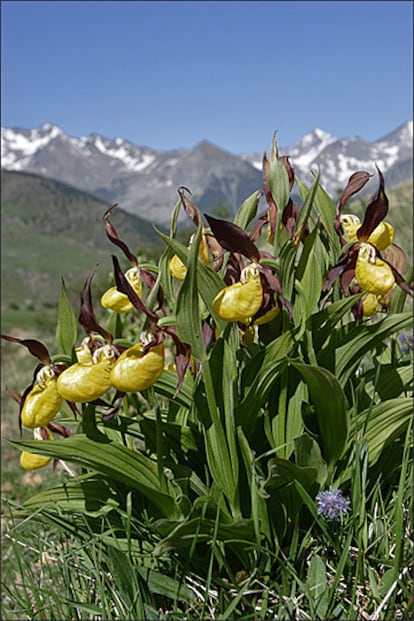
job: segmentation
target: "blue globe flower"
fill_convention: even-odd
[[[349,513],[350,507],[350,500],[344,497],[339,489],[335,489],[331,486],[329,490],[318,493],[316,497],[316,501],[318,514],[322,515],[327,518],[339,520],[342,513]]]

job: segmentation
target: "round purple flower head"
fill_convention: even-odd
[[[339,520],[342,513],[347,513],[350,509],[350,499],[343,497],[340,489],[335,489],[331,486],[328,491],[319,492],[316,497],[317,509],[318,514],[322,515],[327,518]]]

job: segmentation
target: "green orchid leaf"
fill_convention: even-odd
[[[71,356],[73,352],[73,348],[77,339],[77,323],[75,315],[68,298],[65,284],[62,277],[58,314],[58,319],[56,331],[56,340],[59,350],[66,355]]]
[[[328,464],[332,465],[342,455],[348,436],[348,422],[345,395],[336,377],[328,370],[323,368],[292,361],[292,366],[300,372],[309,389],[311,402],[315,409],[321,440],[322,453]]]
[[[13,445],[20,449],[66,461],[94,470],[102,475],[120,482],[133,489],[139,490],[166,515],[173,515],[179,513],[176,503],[175,505],[173,487],[169,491],[171,495],[161,493],[161,483],[158,477],[156,464],[148,458],[120,444],[93,441],[82,434],[77,434],[63,440],[42,441],[10,441]]]

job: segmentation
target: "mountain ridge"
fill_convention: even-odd
[[[79,138],[69,136],[58,126],[47,123],[40,127],[32,129],[2,128],[1,136],[2,167],[7,170],[24,171],[49,177],[88,192],[105,201],[119,203],[124,210],[160,224],[168,222],[172,208],[177,200],[177,188],[184,185],[192,191],[193,199],[201,210],[209,210],[219,203],[225,203],[234,213],[247,196],[262,187],[262,154],[234,154],[207,140],[200,140],[193,148],[163,151],[137,145],[125,138],[107,138],[96,132]],[[371,144],[360,137],[337,138],[320,128],[315,129],[290,147],[279,147],[280,155],[288,155],[297,175],[306,183],[311,182],[316,166],[320,168],[322,184],[332,196],[345,186],[350,175],[357,170],[364,169],[374,173],[377,164],[384,174],[387,186],[400,184],[412,178],[412,148],[413,122],[409,120]],[[369,181],[367,191],[372,190]]]

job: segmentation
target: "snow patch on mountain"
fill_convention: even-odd
[[[200,142],[191,149],[161,151],[137,145],[121,137],[111,139],[96,133],[81,137],[68,136],[56,125],[46,124],[36,129],[1,128],[1,153],[3,169],[31,172],[51,177],[92,193],[105,200],[122,204],[122,208],[161,223],[169,217],[171,206],[177,199],[177,188],[184,185],[192,190],[195,203],[200,207],[210,209],[220,202],[228,202],[235,211],[244,199],[263,185],[261,153],[235,155],[206,140]],[[279,147],[280,155],[288,155],[297,177],[306,183],[312,183],[312,173],[320,169],[322,186],[332,195],[345,186],[351,174],[359,170],[367,170],[376,178],[376,165],[382,170],[387,185],[403,183],[411,178],[413,155],[413,121],[409,121],[371,144],[360,137],[337,138],[318,127],[287,148]],[[270,147],[267,153],[270,158]]]

